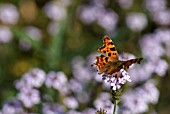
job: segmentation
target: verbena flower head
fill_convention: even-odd
[[[12,32],[9,30],[11,29],[6,26],[0,26],[0,43],[7,43],[11,41],[13,37]]]
[[[78,15],[81,21],[85,24],[90,24],[94,22],[97,22],[98,25],[105,29],[105,31],[110,32],[114,31],[117,25],[119,18],[116,12],[110,9],[108,9],[103,6],[105,6],[104,4],[107,4],[107,1],[104,3],[104,0],[102,1],[103,3],[99,3],[100,0],[95,0],[91,6],[91,4],[87,5],[83,5],[79,7],[77,13],[78,11]]]
[[[64,100],[64,104],[70,109],[77,109],[79,105],[77,99],[71,96],[72,97],[66,97]]]
[[[40,103],[40,94],[38,90],[36,89],[28,88],[24,88],[21,90],[20,91],[18,94],[18,99],[23,103],[25,107],[30,108],[34,105]]]
[[[140,31],[144,30],[144,29],[147,25],[147,20],[145,14],[138,12],[134,12],[129,14],[128,15],[126,19],[126,23],[129,28],[133,31],[139,32]]]
[[[43,114],[64,114],[65,111],[63,106],[59,104],[55,103],[51,104],[53,103],[49,104],[51,103],[44,103],[43,106],[42,110]]]
[[[31,69],[28,73],[24,74],[24,77],[28,84],[33,87],[38,87],[36,88],[41,87],[45,80],[45,77],[46,73],[42,70],[38,68],[35,68]]]
[[[66,15],[66,11],[65,7],[62,6],[56,2],[50,2],[46,4],[44,8],[44,11],[47,16],[51,19],[55,21],[59,21],[63,19]]]
[[[16,99],[11,99],[13,100],[7,101],[3,104],[2,110],[2,114],[23,114],[24,112],[24,108],[23,110],[22,105],[20,101]]]
[[[131,82],[131,80],[129,74],[123,69],[119,70],[121,71],[115,73],[111,75],[103,75],[102,78],[104,81],[110,83],[111,86],[113,90],[115,90],[120,89],[121,85],[125,84],[125,82],[129,81],[127,82]]]
[[[101,108],[107,110],[107,113],[105,114],[109,113],[107,114],[112,114],[114,107],[114,106],[111,101],[110,98],[111,97],[109,93],[106,93],[104,92],[100,94],[94,102],[95,103],[93,103],[97,110],[99,110]]]
[[[53,88],[57,90],[63,95],[65,95],[69,93],[69,90],[67,82],[68,84],[68,80],[65,74],[61,71],[57,72],[52,71],[48,73],[46,77],[45,85],[50,88],[52,87]]]
[[[42,38],[42,33],[40,29],[34,26],[29,26],[25,27],[25,29],[27,33],[30,37],[31,38],[34,40],[41,40]]]
[[[155,83],[156,84],[154,80],[148,80],[148,81],[143,84],[144,85],[139,86],[136,88],[132,90],[132,89],[126,91],[122,97],[122,105],[120,109],[121,114],[123,113],[124,114],[136,114],[143,113],[149,110],[148,109],[149,104],[156,104],[158,102],[159,96],[160,92],[159,94],[158,88],[157,90]]]
[[[133,4],[133,0],[117,0],[117,1],[121,8],[126,9],[130,8]]]
[[[19,19],[19,13],[17,7],[12,4],[3,4],[1,5],[0,6],[0,20],[5,24],[16,24]]]

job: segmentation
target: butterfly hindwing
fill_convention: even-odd
[[[96,59],[97,60],[96,63],[92,64],[92,66],[95,65],[98,67],[98,71],[100,75],[104,70],[105,66],[106,65],[108,61],[108,57],[107,57],[103,55],[99,55],[101,56],[97,56]]]
[[[108,57],[109,60],[107,61],[113,61],[114,62],[118,61],[118,52],[116,50],[115,46],[112,41],[109,37],[105,35],[103,38],[103,41],[104,45],[97,50],[100,52],[105,53]]]
[[[124,68],[124,69],[128,69],[130,65],[134,64],[132,63],[136,63],[140,64],[140,61],[144,58],[135,58],[137,59],[132,59],[125,61],[124,60],[122,64]]]
[[[105,74],[110,74],[110,75],[114,73],[118,72],[122,69],[128,69],[129,67],[130,66],[135,63],[141,64],[140,63],[140,61],[144,58],[135,58],[137,59],[132,59],[125,61],[112,62],[109,67],[105,70]]]

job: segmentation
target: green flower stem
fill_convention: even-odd
[[[116,112],[117,100],[114,100],[114,107],[113,114],[116,114]]]

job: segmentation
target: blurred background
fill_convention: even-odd
[[[1,0],[0,3],[0,114],[27,114],[31,113],[46,114],[93,114],[101,108],[107,110],[107,114],[111,114],[113,110],[113,105],[110,99],[110,85],[102,81],[102,77],[98,75],[96,70],[89,65],[95,62],[95,57],[100,54],[96,50],[103,45],[101,38],[105,35],[110,36],[116,46],[119,54],[122,59],[128,59],[138,57],[143,57],[144,59],[140,65],[136,65],[128,70],[132,83],[125,84],[124,88],[117,112],[119,114],[169,114],[170,110],[170,70],[169,66],[170,60],[170,0],[76,0]]]

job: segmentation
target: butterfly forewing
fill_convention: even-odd
[[[105,35],[102,39],[103,39],[103,41],[104,45],[97,50],[100,52],[105,53],[108,57],[109,60],[107,61],[113,61],[114,62],[118,61],[118,52],[116,50],[115,46],[112,41],[109,37]]]

